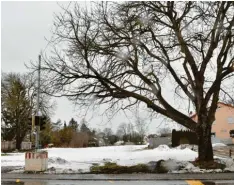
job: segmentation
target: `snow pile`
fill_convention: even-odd
[[[228,158],[230,159],[224,159],[220,160],[226,165],[226,169],[225,167],[224,171],[229,172],[234,172],[234,159]]]
[[[188,148],[192,150],[197,150],[198,148],[198,146],[197,145],[183,144],[181,145],[180,145],[177,147],[175,148],[179,149],[183,149]]]
[[[53,163],[62,164],[67,164],[68,162],[66,160],[59,157],[52,157],[48,159],[48,163],[50,164],[51,163],[55,164]]]
[[[214,143],[216,144],[212,144],[213,149],[215,147],[223,147],[228,146],[222,143]]]
[[[115,146],[119,146],[124,144],[124,141],[116,141],[118,142],[114,143]]]
[[[162,162],[161,161],[161,166],[165,169],[170,172],[173,171],[179,170],[185,165],[184,162],[179,161],[170,159]]]
[[[172,150],[166,145],[159,145],[156,149],[156,150],[163,151],[167,151]]]

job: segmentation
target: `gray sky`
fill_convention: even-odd
[[[68,6],[69,2],[30,2],[5,2],[1,2],[1,40],[2,38],[1,47],[1,68],[2,72],[26,72],[27,70],[24,64],[38,59],[38,55],[47,45],[45,38],[50,39],[51,37],[51,30],[53,22],[53,17],[54,13],[61,12],[61,8],[58,5]],[[73,116],[78,122],[83,118],[79,114],[79,108],[73,106],[66,98],[56,99],[57,103],[57,108],[53,117],[52,120],[55,121],[59,118],[64,121],[68,122]],[[101,128],[110,127],[115,130],[120,122],[125,122],[134,121],[129,113],[126,117],[123,113],[119,113],[110,123],[105,116],[94,116],[92,119],[92,112],[89,112],[86,119],[89,123],[90,127],[95,128],[99,127]],[[156,132],[156,127],[160,125],[161,119],[155,120],[149,125],[150,133]],[[84,2],[79,2],[84,6],[87,4]],[[141,115],[144,117],[145,114],[142,111]]]

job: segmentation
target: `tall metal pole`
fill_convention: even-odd
[[[39,108],[40,94],[40,75],[41,61],[41,55],[40,54],[38,59],[39,59],[38,74],[38,81],[37,96],[37,111],[36,109],[37,113],[37,116],[39,116],[39,112],[40,106]]]
[[[41,55],[39,55],[39,56],[38,60],[39,59],[38,74],[38,80],[37,95],[37,105],[36,112],[36,116],[41,116],[39,115],[40,107],[40,77],[41,61]],[[37,150],[39,147],[39,137],[40,127],[38,124],[36,127],[36,143],[35,145],[37,146],[35,146]]]

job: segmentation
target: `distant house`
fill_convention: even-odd
[[[230,135],[230,131],[233,130],[234,130],[234,106],[227,104],[219,102],[218,105],[215,116],[215,121],[213,122],[212,129],[212,133],[213,137],[214,137],[221,142],[228,144],[234,144],[234,138],[231,138]],[[190,117],[194,120],[197,121],[197,115],[195,114]]]

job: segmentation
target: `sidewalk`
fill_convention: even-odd
[[[116,181],[127,180],[131,181],[136,180],[140,181],[155,180],[194,180],[192,179],[201,180],[234,180],[234,174],[232,173],[225,173],[203,174],[139,174],[141,173],[135,174],[97,174],[99,175],[91,174],[56,174],[27,174],[3,173],[1,174],[2,180],[28,179],[43,180],[93,180],[97,181],[108,180],[112,180]]]

